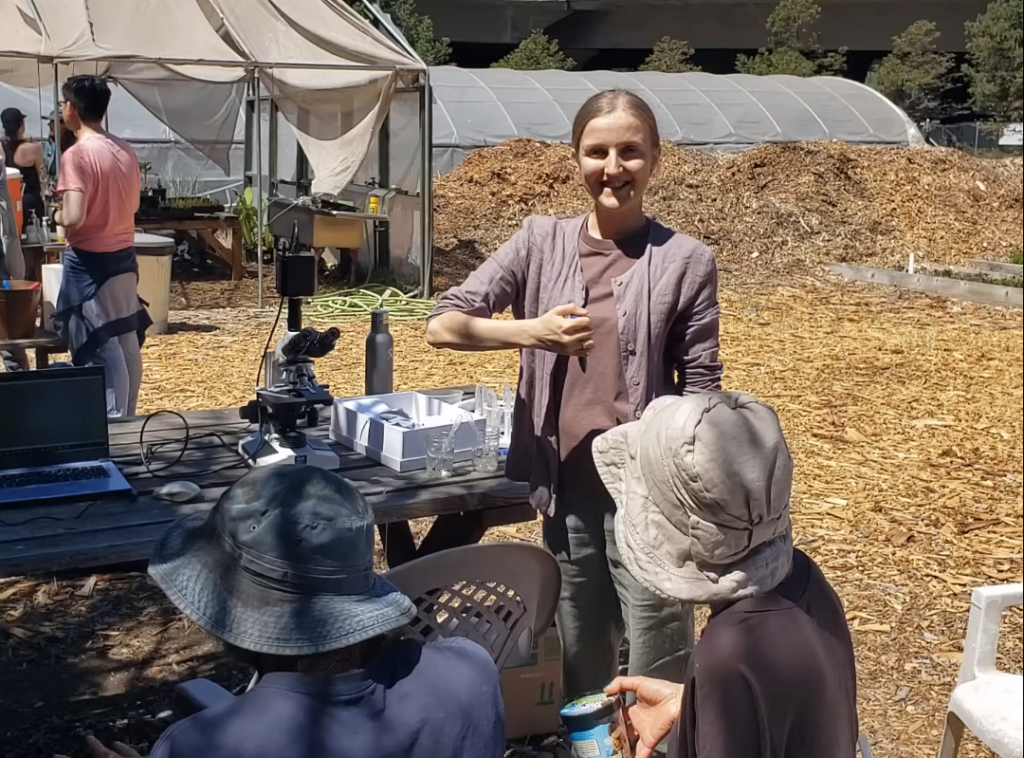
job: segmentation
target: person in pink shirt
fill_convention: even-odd
[[[105,368],[108,414],[113,417],[134,415],[142,374],[141,348],[147,327],[152,323],[137,292],[138,268],[134,247],[134,217],[139,205],[141,181],[137,158],[129,144],[103,130],[102,124],[112,95],[102,76],[75,76],[63,83],[61,117],[76,136],[76,142],[61,159],[57,190],[63,205],[54,214],[54,223],[65,228],[68,248],[65,252],[62,284],[54,317],[58,332],[68,343],[74,365],[100,364]]]

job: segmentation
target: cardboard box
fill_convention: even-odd
[[[485,421],[483,416],[468,412],[428,394],[417,392],[400,392],[383,395],[336,399],[332,408],[330,438],[398,472],[421,470],[426,467],[426,442],[431,433],[449,430],[456,420],[463,420],[455,435],[454,463],[472,460],[473,450],[484,435]],[[408,429],[380,420],[378,414],[390,411],[402,413],[415,424],[416,428]]]
[[[556,732],[560,728],[559,711],[562,700],[561,682],[562,655],[557,630],[553,627],[535,642],[528,661],[521,665],[505,668],[501,673],[501,685],[505,708],[506,728],[506,739],[519,739]]]

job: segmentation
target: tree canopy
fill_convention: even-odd
[[[533,31],[527,38],[523,39],[515,49],[503,58],[492,64],[492,68],[505,68],[519,70],[572,70],[575,66],[575,61],[564,54],[557,41],[550,38],[540,29]]]
[[[870,84],[900,107],[916,122],[940,118],[950,114],[951,108],[947,95],[954,82],[954,55],[938,51],[937,44],[940,36],[935,23],[925,20],[919,20],[910,25],[904,32],[893,38],[892,52],[883,59],[869,80]]]
[[[739,72],[758,76],[783,74],[804,77],[819,75],[841,75],[845,69],[845,49],[831,53],[824,53],[819,44],[816,28],[821,16],[821,9],[815,0],[782,0],[775,7],[769,17],[766,26],[769,38],[769,46],[761,49],[753,56],[739,55],[735,66]]]
[[[1024,76],[1024,54],[1022,50],[1022,37],[1024,33],[1024,6],[1020,0],[994,0],[975,21],[966,23],[965,30],[969,63],[964,68],[975,109],[1003,122],[1020,122],[1022,118],[1022,80]]]
[[[701,70],[690,61],[695,51],[687,42],[673,39],[665,36],[655,44],[651,53],[639,68],[638,71],[653,71],[669,73],[681,73]]]

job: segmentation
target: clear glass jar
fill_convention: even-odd
[[[473,461],[475,471],[482,473],[496,473],[499,465],[499,457],[500,427],[487,425],[474,450]]]

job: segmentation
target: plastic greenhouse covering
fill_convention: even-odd
[[[474,70],[444,67],[430,69],[434,96],[433,129],[434,171],[443,174],[459,164],[472,150],[515,138],[530,138],[545,141],[570,142],[571,123],[580,106],[595,92],[617,88],[631,91],[646,99],[657,117],[662,139],[686,146],[732,151],[767,143],[832,140],[868,145],[913,145],[925,142],[913,122],[892,102],[864,84],[833,77],[802,78],[789,76],[712,75],[707,73],[516,71],[505,69]]]

